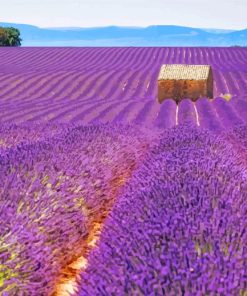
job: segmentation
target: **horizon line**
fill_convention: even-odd
[[[28,23],[9,22],[7,21],[0,21],[0,24],[3,23],[9,24],[24,25],[32,26],[41,29],[81,29],[100,28],[118,27],[123,28],[138,28],[145,29],[150,27],[159,26],[159,27],[164,26],[182,27],[187,28],[205,30],[210,30],[231,31],[241,31],[247,29],[247,27],[240,29],[234,29],[214,28],[196,27],[192,27],[184,25],[166,24],[156,24],[145,26],[136,26],[132,25],[128,26],[124,25],[113,25],[113,24],[98,26],[93,26],[83,27],[77,26],[55,27],[57,26],[51,27],[44,27]]]

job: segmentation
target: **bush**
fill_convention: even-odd
[[[20,46],[21,44],[22,39],[20,37],[20,32],[18,29],[11,27],[7,28],[0,28],[0,46]]]

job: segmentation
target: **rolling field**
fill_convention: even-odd
[[[1,48],[0,53],[0,72],[1,122],[14,122],[19,123],[27,121],[56,122],[72,122],[85,124],[99,122],[112,122],[139,123],[143,125],[156,126],[166,128],[176,124],[176,106],[173,101],[168,100],[161,105],[157,102],[157,78],[161,64],[168,63],[209,64],[213,67],[214,81],[214,103],[202,98],[194,105],[189,100],[181,103],[178,112],[178,123],[190,122],[212,130],[217,130],[231,127],[237,124],[247,122],[247,50],[243,48],[13,48],[9,49]],[[228,102],[220,98],[221,94],[229,93],[234,97]]]
[[[0,296],[123,296],[131,295],[183,296],[216,295],[247,296],[247,290],[247,50],[242,48],[0,48]],[[160,68],[165,63],[211,64],[214,77],[214,99],[201,98],[195,103],[186,98],[177,106],[173,100],[166,100],[160,105],[157,101],[157,80]],[[223,99],[226,94],[231,96],[230,100]]]

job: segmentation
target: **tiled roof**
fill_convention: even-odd
[[[196,65],[176,64],[164,64],[166,65],[162,65],[159,75],[158,80],[204,80],[208,78],[210,67],[209,65]]]

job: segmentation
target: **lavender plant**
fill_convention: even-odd
[[[3,149],[0,156],[1,169],[0,178],[0,231],[1,235],[0,264],[1,268],[0,279],[0,290],[3,295],[50,295],[54,290],[62,269],[81,255],[86,247],[86,240],[96,222],[102,219],[113,203],[120,188],[130,177],[134,168],[145,154],[148,147],[157,134],[141,128],[137,129],[129,126],[111,125],[88,126],[70,125],[59,128],[51,124],[43,126],[34,124],[26,130],[24,126],[5,127],[9,132],[1,136],[7,142],[10,138],[11,131],[18,136],[11,147]],[[29,130],[32,130],[33,136],[25,137]],[[49,135],[53,129],[55,131],[53,136]]]
[[[246,255],[247,227],[246,217],[247,203],[247,168],[242,161],[241,155],[237,153],[226,139],[188,125],[174,128],[164,131],[162,137],[150,151],[146,160],[134,174],[131,180],[126,186],[106,221],[98,244],[89,257],[88,268],[81,273],[80,288],[78,295],[245,295],[247,287],[246,275],[247,271],[247,259]],[[247,126],[234,130],[246,141]]]

